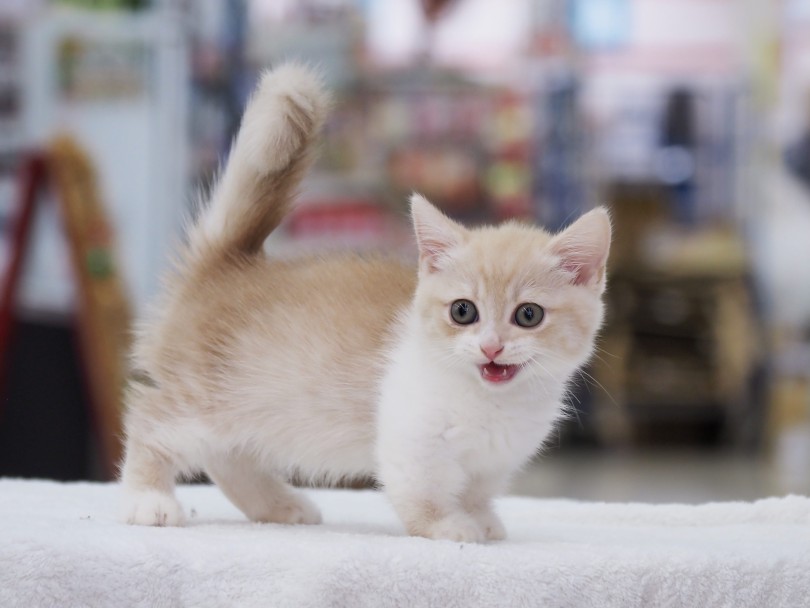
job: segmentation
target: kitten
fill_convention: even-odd
[[[238,508],[253,521],[316,524],[322,519],[315,505],[284,481],[292,474],[325,480],[372,474],[380,482],[409,534],[458,541],[482,541],[505,538],[504,528],[493,509],[492,498],[505,491],[511,475],[537,451],[564,410],[560,402],[571,374],[588,359],[603,312],[601,303],[611,227],[605,210],[594,209],[557,236],[517,223],[469,230],[449,219],[419,195],[412,196],[411,211],[419,252],[418,271],[396,262],[347,254],[295,261],[274,261],[263,256],[262,243],[287,213],[329,104],[316,76],[301,66],[286,65],[264,75],[246,110],[226,168],[212,193],[210,205],[190,232],[188,246],[162,297],[139,332],[134,358],[141,377],[127,389],[126,454],[122,470],[126,522],[149,525],[181,525],[185,516],[173,493],[176,475],[204,470]]]

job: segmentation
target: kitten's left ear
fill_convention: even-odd
[[[440,269],[452,250],[464,241],[465,233],[464,228],[446,216],[421,195],[414,193],[411,197],[411,214],[419,251],[420,268],[424,268],[429,272],[434,272]]]
[[[605,284],[605,269],[611,241],[611,225],[608,211],[603,207],[598,207],[584,215],[562,232],[554,237],[549,246],[551,252],[559,257],[561,268],[571,273],[573,284],[596,287],[602,290]]]

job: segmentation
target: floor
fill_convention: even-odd
[[[512,486],[512,494],[553,498],[570,498],[593,501],[627,501],[696,503],[714,501],[749,500],[771,496],[810,493],[810,466],[799,471],[785,465],[784,459],[777,457],[756,457],[720,451],[636,451],[616,452],[567,450],[541,457],[518,476]]]

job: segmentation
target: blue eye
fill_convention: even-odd
[[[524,303],[519,305],[514,314],[514,320],[517,325],[526,328],[537,327],[544,317],[544,309],[540,306],[534,303]]]
[[[471,324],[478,320],[478,315],[476,307],[471,301],[462,299],[463,300],[457,300],[451,304],[450,312],[452,320],[458,324],[463,325]]]

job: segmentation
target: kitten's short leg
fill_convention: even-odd
[[[158,526],[172,526],[183,525],[185,518],[182,508],[174,495],[175,478],[177,471],[172,459],[169,455],[157,448],[130,436],[127,441],[125,461],[122,470],[121,480],[124,496],[122,519],[131,524]]]
[[[303,494],[296,491],[274,474],[261,470],[254,460],[246,456],[227,455],[227,457],[210,459],[205,468],[207,473],[234,505],[238,507],[251,521],[291,524],[319,524],[322,520],[318,508]]]
[[[461,542],[481,542],[485,540],[484,531],[476,520],[461,507],[458,498],[465,486],[465,476],[461,468],[452,463],[437,461],[435,466],[427,473],[424,469],[418,473],[398,467],[381,466],[380,476],[388,496],[410,535]]]
[[[502,522],[493,509],[492,498],[502,492],[506,484],[504,480],[489,479],[473,476],[461,497],[463,507],[479,524],[483,530],[487,540],[502,540],[506,538],[506,531]]]
[[[127,406],[125,459],[121,470],[121,484],[123,492],[122,519],[131,524],[159,526],[183,525],[185,517],[182,508],[174,495],[175,480],[181,460],[167,445],[156,440],[160,417],[165,415],[166,403],[160,389],[134,382],[129,388],[126,395]],[[173,443],[178,443],[182,436],[177,429],[172,428]]]

